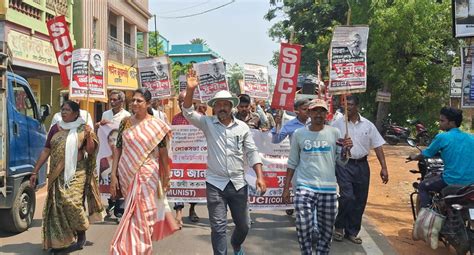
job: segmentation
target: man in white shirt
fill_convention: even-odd
[[[110,146],[107,140],[109,139],[105,140],[110,132],[118,130],[121,121],[125,118],[132,115],[122,107],[125,100],[125,95],[122,91],[114,90],[109,93],[109,102],[111,109],[103,112],[102,117],[100,122],[96,123],[96,127],[99,129],[97,133],[99,136],[99,152],[97,156],[99,160],[97,165],[100,171],[100,161],[102,157],[107,155],[100,155],[104,150],[103,146]],[[123,200],[114,200],[110,197],[108,200],[108,208],[106,209],[107,217],[111,217],[112,209],[115,215],[119,220],[123,214],[123,210],[122,205]],[[109,131],[105,137],[102,137],[103,132],[107,132],[110,129],[104,129],[100,127],[108,125],[112,130]],[[105,181],[108,183],[108,177]],[[108,165],[111,167],[111,164]]]
[[[367,202],[369,187],[370,171],[367,156],[373,147],[381,167],[380,176],[385,185],[388,181],[388,173],[382,146],[385,142],[373,123],[360,115],[358,111],[359,100],[355,95],[347,97],[348,123],[348,134],[346,134],[346,122],[345,118],[339,118],[331,125],[338,129],[344,137],[351,137],[353,144],[349,154],[350,159],[345,166],[337,165],[336,170],[337,181],[340,191],[338,214],[335,223],[334,240],[338,241],[342,241],[344,237],[356,244],[362,244],[362,239],[358,236],[361,226],[362,216]]]
[[[119,124],[123,118],[131,116],[131,114],[123,108],[123,104],[125,100],[125,95],[122,91],[114,90],[110,92],[109,98],[109,102],[111,109],[107,110],[108,111],[103,112],[102,117],[100,122],[96,123],[96,127],[110,123],[114,123]]]

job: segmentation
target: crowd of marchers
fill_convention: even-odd
[[[333,241],[348,241],[359,246],[363,241],[359,236],[369,189],[370,170],[367,156],[373,149],[380,164],[380,176],[383,183],[388,183],[389,177],[383,150],[384,140],[372,122],[359,114],[359,99],[355,96],[346,97],[347,115],[336,112],[333,119],[328,120],[329,107],[323,99],[299,99],[294,102],[294,118],[285,121],[286,112],[268,109],[265,100],[253,99],[244,93],[236,97],[227,91],[220,91],[206,104],[193,102],[193,95],[198,83],[195,72],[190,70],[187,77],[187,88],[179,94],[178,101],[181,112],[175,115],[170,124],[147,89],[141,88],[134,92],[130,104],[131,114],[123,108],[125,96],[121,91],[112,91],[109,96],[110,110],[103,113],[102,120],[94,125],[89,114],[74,101],[65,101],[54,118],[42,153],[37,161],[30,182],[34,185],[38,171],[49,158],[50,162],[46,203],[44,207],[42,229],[43,249],[53,252],[67,252],[82,249],[86,241],[86,232],[91,223],[102,220],[113,212],[120,221],[109,248],[110,254],[152,254],[152,241],[160,240],[182,228],[184,203],[174,203],[174,216],[166,198],[170,180],[169,149],[172,137],[170,125],[193,125],[202,130],[206,138],[208,151],[206,181],[207,206],[211,231],[211,241],[214,254],[227,254],[227,207],[230,211],[235,225],[230,241],[234,254],[245,254],[243,243],[251,227],[248,198],[248,187],[245,179],[244,160],[254,169],[257,178],[255,185],[260,195],[265,193],[266,185],[262,171],[262,162],[249,129],[259,129],[263,132],[271,132],[273,143],[279,143],[288,137],[290,141],[287,172],[282,197],[289,204],[291,187],[294,195],[294,210],[287,210],[288,215],[294,214],[301,254],[328,254]],[[430,146],[411,158],[430,157],[440,152],[445,164],[445,171],[434,181],[420,183],[422,206],[430,205],[430,191],[439,190],[448,185],[474,182],[473,161],[467,158],[474,147],[474,136],[461,131],[462,111],[445,106],[440,113],[440,129],[446,131],[436,136]],[[119,124],[117,137],[113,142],[110,178],[110,197],[107,209],[101,204],[94,159],[99,145],[94,129],[112,122]],[[189,219],[193,222],[199,221],[194,204],[190,204]],[[207,115],[207,106],[212,107],[212,115]]]

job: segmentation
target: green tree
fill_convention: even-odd
[[[179,92],[179,76],[182,75],[186,75],[189,69],[192,68],[192,64],[190,63],[189,63],[185,65],[174,63],[173,62],[172,67],[173,86],[174,91]]]
[[[243,76],[244,72],[243,67],[236,63],[232,65],[229,65],[226,69],[226,73],[228,78],[228,82],[229,88],[231,92],[236,94],[237,95],[241,94],[239,83],[239,80],[243,80]]]
[[[148,54],[151,56],[160,56],[164,54],[165,54],[162,43],[159,39],[158,33],[153,31],[154,32],[149,32],[148,37],[148,46],[149,50]],[[143,40],[143,36],[138,36],[137,39],[137,49],[143,51],[144,47]],[[158,41],[155,39],[158,38]]]
[[[301,72],[315,73],[317,59],[321,61],[323,73],[327,80],[327,55],[335,26],[346,24],[349,16],[351,24],[369,24],[367,92],[360,95],[364,114],[371,118],[377,116],[378,125],[388,112],[392,112],[392,118],[401,124],[408,118],[418,118],[428,124],[436,121],[440,106],[448,100],[450,69],[455,60],[451,54],[458,51],[459,42],[452,38],[451,10],[449,1],[415,0],[339,0],[326,1],[302,0],[270,0],[270,8],[265,18],[270,21],[283,14],[284,19],[276,23],[269,31],[269,35],[275,40],[289,40],[291,28],[296,33],[292,42],[304,45],[302,52]],[[391,92],[393,101],[389,104],[381,103],[378,110],[375,101],[375,93],[380,89]],[[272,62],[275,66],[278,59],[277,53]]]
[[[299,0],[288,0],[282,1],[270,0],[270,8],[264,18],[270,21],[282,16],[286,18],[275,23],[269,30],[269,36],[276,41],[289,41],[292,31],[294,32],[293,43],[303,45],[300,69],[300,73],[316,73],[316,66],[317,60],[320,60],[324,71],[328,64],[327,59],[327,54],[332,36],[333,26],[345,23],[347,7],[346,0],[335,0],[328,3],[330,1]],[[278,63],[278,52],[275,52],[273,60],[270,63],[276,67]]]
[[[208,46],[207,42],[204,39],[200,38],[195,38],[189,41],[191,42],[189,43],[194,44],[199,44],[203,45]]]
[[[430,0],[402,1],[379,1],[374,3],[374,12],[369,24],[371,28],[369,40],[368,58],[369,72],[372,82],[369,93],[374,95],[377,89],[391,92],[392,103],[379,103],[377,114],[377,125],[381,126],[381,120],[388,112],[392,113],[393,119],[401,123],[407,119],[417,118],[428,124],[433,124],[438,119],[440,106],[447,104],[449,93],[449,83],[451,68],[455,63],[452,53],[459,49],[459,42],[452,37],[452,16],[450,7],[451,3],[447,1],[436,3]]]

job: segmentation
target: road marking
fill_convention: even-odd
[[[383,253],[372,238],[369,234],[365,229],[364,227],[361,227],[361,229],[359,233],[360,236],[363,241],[362,244],[362,246],[366,252],[366,254],[370,254],[372,255],[379,254],[383,254]]]

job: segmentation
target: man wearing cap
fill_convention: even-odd
[[[339,205],[337,218],[335,223],[334,240],[342,242],[344,237],[353,243],[358,244],[362,244],[362,239],[358,236],[361,226],[362,216],[367,202],[369,187],[370,171],[367,156],[373,147],[381,167],[380,176],[385,185],[388,181],[388,173],[382,146],[385,142],[373,123],[360,115],[358,111],[359,99],[353,95],[347,97],[348,124],[348,134],[346,134],[346,122],[345,118],[341,118],[335,121],[332,126],[338,129],[343,136],[351,136],[355,146],[350,149],[350,158],[348,162],[345,166],[338,165],[336,169],[337,179],[340,190]]]
[[[288,162],[288,166],[282,198],[285,203],[290,203],[290,194],[289,189],[292,177],[295,175],[294,185],[296,218],[296,227],[301,254],[312,255],[312,242],[316,244],[316,254],[328,254],[330,249],[333,227],[337,211],[337,199],[336,160],[343,164],[345,158],[342,154],[342,146],[352,148],[351,138],[343,139],[338,129],[325,125],[328,108],[325,102],[320,99],[315,99],[310,102],[308,109],[311,120],[311,125],[296,130],[293,134]]]
[[[183,114],[190,123],[203,131],[207,141],[208,153],[208,167],[206,175],[206,182],[207,204],[211,229],[211,238],[214,254],[219,255],[227,255],[227,239],[226,235],[227,225],[227,206],[229,206],[235,226],[231,239],[231,244],[235,254],[245,254],[241,246],[247,235],[250,227],[248,215],[248,189],[244,174],[244,158],[248,159],[248,165],[253,167],[257,177],[256,184],[257,190],[263,194],[266,190],[266,186],[262,172],[262,162],[247,124],[234,118],[231,111],[239,102],[238,98],[234,97],[227,91],[219,91],[207,104],[213,108],[214,116],[204,116],[196,112],[192,106],[192,97],[195,89],[198,84],[195,72],[191,69],[187,81],[187,88],[183,106]]]

